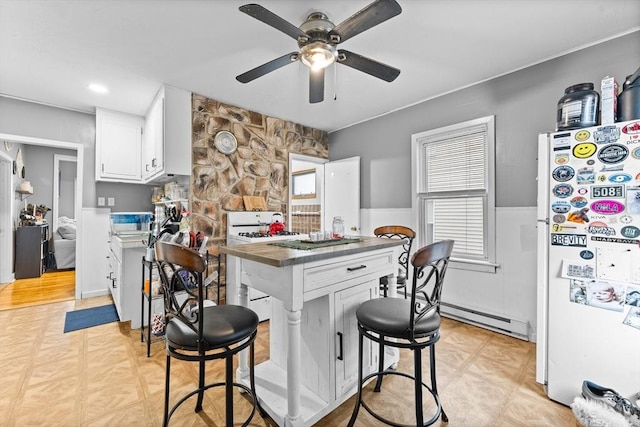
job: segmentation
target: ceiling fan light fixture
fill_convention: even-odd
[[[335,62],[337,58],[337,49],[333,46],[323,42],[314,42],[302,47],[300,51],[300,60],[307,66],[314,70],[323,69],[329,66]]]

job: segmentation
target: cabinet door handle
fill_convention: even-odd
[[[366,268],[366,265],[361,265],[357,267],[350,267],[346,269],[350,272],[351,272]]]
[[[342,361],[343,359],[343,333],[341,332],[337,332],[337,334],[339,338],[339,354],[337,357],[337,359]]]

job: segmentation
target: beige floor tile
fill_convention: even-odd
[[[0,346],[0,368],[3,392],[0,396],[0,425],[92,426],[160,426],[162,422],[165,368],[164,342],[151,344],[151,357],[146,357],[146,343],[140,342],[139,330],[131,330],[129,322],[116,322],[65,334],[63,330],[65,312],[112,303],[108,296],[4,311],[0,312],[3,339],[11,345]],[[448,427],[484,426],[575,425],[571,410],[546,398],[543,388],[535,382],[535,345],[448,319],[443,319],[442,338],[436,345],[438,385],[442,402],[450,420]],[[386,378],[382,393],[368,393],[369,401],[385,416],[413,423],[412,401],[413,387],[407,379]],[[203,413],[194,414],[195,398],[189,400],[174,414],[172,426],[224,425],[224,401],[221,388],[206,392]],[[171,403],[197,387],[197,364],[172,359]],[[355,400],[351,398],[319,422],[316,426],[343,426],[349,421]],[[268,358],[268,323],[262,323],[256,343],[256,359],[258,363]],[[206,363],[207,383],[223,378],[224,361]],[[235,404],[236,426],[249,414],[251,405],[243,396],[237,396]],[[359,427],[369,427],[381,425],[362,408],[355,425]],[[413,359],[410,351],[402,351],[398,370],[412,372]],[[256,416],[250,425],[274,427],[274,422]],[[428,351],[422,357],[425,382],[429,383]],[[425,393],[425,408],[434,405]],[[445,426],[438,420],[434,425]]]

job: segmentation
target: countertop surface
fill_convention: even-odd
[[[281,267],[315,261],[323,260],[336,257],[356,254],[374,250],[390,248],[401,245],[404,240],[361,236],[353,236],[362,240],[360,242],[344,244],[333,246],[316,248],[308,250],[292,249],[284,247],[272,245],[268,243],[252,243],[229,246],[221,246],[218,250],[222,253],[242,258],[277,267]]]

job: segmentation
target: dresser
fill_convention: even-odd
[[[48,224],[28,226],[19,227],[16,232],[15,269],[15,275],[16,279],[34,278],[40,277],[44,271],[44,258],[48,252]]]

